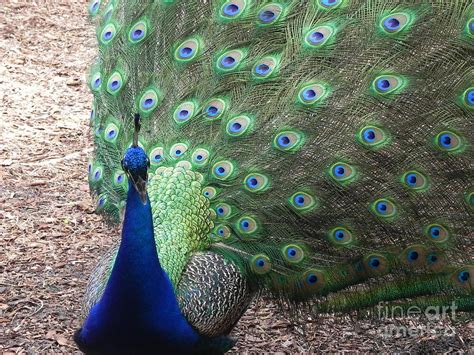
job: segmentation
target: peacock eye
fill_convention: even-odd
[[[428,179],[424,175],[419,172],[415,171],[407,171],[402,177],[402,183],[408,188],[415,191],[422,191],[427,189],[429,184],[428,183]]]
[[[295,152],[301,147],[304,142],[304,136],[300,133],[296,131],[285,131],[278,133],[275,137],[273,141],[273,145],[276,149],[287,152]]]
[[[225,219],[229,217],[231,215],[232,211],[232,210],[231,206],[225,203],[220,203],[216,206],[215,210],[218,217],[221,218]]]
[[[307,193],[302,191],[298,191],[291,196],[289,200],[290,204],[295,210],[303,212],[308,211],[316,207],[316,201],[314,197]]]
[[[105,140],[111,143],[114,143],[117,139],[119,132],[119,128],[116,124],[112,123],[109,123],[105,129],[103,133],[103,136]]]
[[[188,148],[187,144],[183,143],[176,143],[171,147],[170,152],[171,157],[175,158],[173,159],[178,159],[182,157],[186,152]]]
[[[109,23],[104,27],[100,34],[100,43],[104,45],[111,43],[111,41],[115,38],[117,31],[115,24],[111,23]]]
[[[157,165],[161,164],[164,160],[164,151],[163,147],[155,147],[149,152],[150,162],[153,165]]]
[[[326,9],[332,9],[336,8],[341,5],[344,1],[345,0],[318,0],[320,6]]]
[[[201,50],[201,45],[200,41],[196,38],[191,38],[186,40],[179,45],[175,51],[174,55],[176,60],[180,62],[189,62],[193,60],[197,57]]]
[[[258,225],[257,221],[253,218],[249,216],[244,216],[239,219],[236,223],[236,227],[239,232],[245,235],[247,235],[255,233],[258,229]]]
[[[148,31],[148,26],[146,21],[142,20],[133,25],[129,32],[128,36],[128,40],[133,44],[135,44],[140,42],[146,38]]]
[[[352,243],[353,241],[353,236],[351,232],[347,229],[343,227],[337,227],[333,229],[329,232],[330,241],[337,246],[346,246]]]
[[[206,198],[211,199],[215,198],[217,196],[217,192],[216,188],[210,186],[203,188],[203,194]]]
[[[302,274],[301,281],[303,287],[308,290],[316,290],[321,288],[324,287],[326,278],[325,273],[319,270],[311,269]]]
[[[229,161],[220,161],[215,164],[212,169],[212,173],[214,177],[220,180],[225,180],[232,176],[234,169],[234,165]]]
[[[264,254],[256,254],[251,260],[251,267],[253,271],[257,274],[262,275],[266,274],[271,271],[272,267],[271,261],[269,257]]]
[[[261,192],[266,190],[269,186],[269,179],[265,175],[257,173],[253,173],[255,174],[249,174],[244,180],[245,184],[245,188],[249,191],[254,192]]]
[[[216,120],[220,118],[226,109],[226,104],[224,100],[220,99],[211,99],[205,104],[203,112],[206,118],[210,120]]]
[[[346,163],[341,162],[337,162],[331,166],[329,173],[331,177],[332,178],[337,182],[346,184],[347,183],[354,179],[356,174],[354,167]]]
[[[358,132],[357,137],[358,141],[368,148],[376,147],[384,143],[387,139],[386,133],[382,129],[378,127],[372,126],[365,126]]]
[[[425,235],[433,242],[437,243],[441,243],[445,242],[450,238],[450,234],[446,227],[440,224],[429,224],[425,229]]]
[[[389,218],[393,217],[398,213],[397,208],[395,204],[390,200],[386,199],[379,199],[372,203],[371,208],[374,214],[379,217],[384,218]]]
[[[333,37],[335,31],[332,27],[326,26],[319,26],[312,29],[306,33],[305,38],[305,44],[311,48],[319,48],[328,42],[329,39]]]
[[[461,150],[462,146],[462,141],[460,137],[456,134],[453,132],[448,131],[444,131],[439,133],[436,137],[435,141],[438,149],[442,151],[449,152],[453,152]]]
[[[225,239],[230,237],[231,235],[231,230],[225,225],[219,225],[215,227],[214,234],[220,237]]]
[[[193,164],[194,164],[198,166],[202,166],[208,163],[209,157],[209,151],[203,148],[198,148],[200,149],[196,149],[192,155],[192,159],[191,157]]]
[[[107,85],[107,92],[108,92],[112,95],[116,95],[121,89],[123,85],[124,80],[122,74],[119,72],[114,72],[110,77],[108,80]]]
[[[384,274],[388,271],[389,265],[387,258],[385,256],[378,254],[371,254],[367,256],[366,256],[364,260],[365,260],[366,271],[375,276],[376,275],[380,275]]]
[[[220,12],[221,18],[224,20],[232,20],[237,18],[241,16],[247,5],[247,0],[232,0],[230,1],[226,1],[222,6]]]
[[[279,4],[274,3],[276,4],[269,4],[264,6],[259,10],[258,15],[258,22],[262,25],[267,25],[271,24],[275,22],[280,18],[282,11],[282,6]]]
[[[234,137],[238,137],[244,135],[250,127],[250,125],[251,121],[249,117],[244,115],[242,115],[233,118],[229,120],[226,126],[226,133],[230,136]]]
[[[187,101],[182,103],[174,110],[173,117],[176,123],[181,124],[182,124],[189,121],[194,115],[196,106],[194,102],[190,101]]]
[[[139,101],[139,107],[141,112],[145,114],[152,112],[158,105],[158,93],[155,89],[151,88],[151,89],[146,90],[140,98]]]
[[[322,84],[312,84],[304,86],[299,92],[298,95],[298,102],[303,105],[308,106],[316,105],[320,102],[327,96],[328,92],[327,88]]]
[[[394,13],[396,14],[392,14],[385,17],[381,20],[380,24],[383,30],[388,34],[397,33],[403,30],[409,24],[410,20],[409,15],[405,13]]]
[[[230,71],[236,69],[240,64],[245,56],[243,52],[239,50],[234,50],[226,52],[219,57],[217,61],[217,67],[222,71]]]
[[[401,77],[394,75],[382,75],[375,78],[372,85],[376,93],[380,95],[385,95],[399,91],[402,87],[403,81]]]
[[[274,73],[277,68],[278,63],[276,58],[269,56],[261,59],[257,61],[252,70],[252,73],[255,79],[264,79],[268,78]]]
[[[299,246],[295,244],[291,244],[284,246],[282,249],[282,254],[287,262],[292,263],[298,263],[302,261],[304,257],[304,253],[303,249]]]
[[[90,81],[90,86],[92,91],[98,91],[101,89],[102,81],[100,72],[96,72],[98,73],[93,74]]]
[[[91,16],[95,16],[98,13],[100,6],[101,1],[99,0],[94,0],[90,2],[88,9]]]

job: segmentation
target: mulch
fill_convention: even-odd
[[[89,273],[99,257],[119,234],[119,230],[94,214],[94,205],[88,193],[87,176],[87,159],[92,150],[88,122],[92,97],[85,84],[86,73],[96,53],[95,32],[88,22],[84,3],[69,1],[37,1],[3,0],[0,9],[0,237],[0,349],[2,353],[77,353],[71,334],[81,325],[80,304]],[[424,319],[358,319],[354,316],[290,317],[274,304],[261,298],[243,317],[232,334],[239,340],[234,350],[240,352],[330,352],[343,351],[416,353],[433,352],[473,352],[474,322],[466,315],[460,315],[456,321],[445,319],[436,323],[442,331],[427,332],[431,323]],[[418,329],[415,335],[385,337],[383,329],[392,324]]]

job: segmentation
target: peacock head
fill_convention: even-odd
[[[146,153],[138,144],[138,135],[140,128],[140,115],[135,113],[134,122],[135,127],[132,146],[126,150],[124,157],[122,160],[122,168],[129,178],[133,186],[139,194],[141,199],[145,205],[147,201],[146,186],[148,174],[148,169],[150,165],[149,159]]]

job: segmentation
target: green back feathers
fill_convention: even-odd
[[[118,218],[128,187],[119,163],[126,148],[132,143],[132,115],[138,112],[143,117],[140,143],[149,154],[152,170],[179,165],[197,173],[196,183],[209,202],[211,224],[206,240],[192,249],[210,248],[237,263],[250,282],[293,300],[326,294],[369,280],[370,303],[429,294],[435,282],[448,296],[472,290],[472,209],[472,132],[468,128],[473,116],[474,97],[472,8],[467,1],[364,1],[360,0],[266,1],[160,1],[109,1],[106,5],[94,0],[88,9],[98,25],[99,59],[90,72],[89,85],[95,97],[91,117],[96,149],[89,167],[91,188],[98,197],[98,209]],[[329,301],[336,308],[361,305],[357,292],[354,298]],[[407,274],[420,281],[416,288],[399,289],[401,284],[411,282]],[[390,278],[377,278],[391,273]]]

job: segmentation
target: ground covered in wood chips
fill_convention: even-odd
[[[72,339],[73,331],[81,324],[80,303],[88,276],[97,259],[119,234],[117,228],[108,226],[96,215],[88,193],[86,173],[87,156],[91,152],[88,125],[91,96],[85,85],[87,69],[95,54],[94,30],[88,23],[84,4],[68,1],[44,1],[2,0],[0,10],[0,283],[0,349],[2,353],[71,353],[77,351]],[[273,304],[261,300],[241,319],[233,334],[239,341],[234,351],[271,352],[315,352],[330,351],[397,352],[466,352],[473,350],[474,324],[466,315],[456,315],[456,322],[446,319],[431,322],[414,318],[398,320],[391,319],[359,320],[349,317],[335,317],[290,319]],[[399,327],[399,335],[383,336],[393,325]],[[402,335],[404,329],[410,330],[406,336]]]

